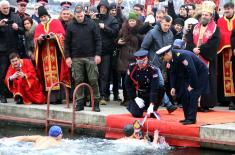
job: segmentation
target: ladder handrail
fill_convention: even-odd
[[[76,86],[74,91],[73,93],[73,97],[72,114],[72,120],[71,122],[69,121],[53,119],[50,119],[50,98],[51,92],[53,87],[59,84],[63,85],[64,88],[66,93],[66,104],[68,109],[69,107],[69,94],[67,86],[62,82],[55,82],[49,89],[47,99],[47,110],[46,114],[45,129],[47,135],[48,127],[50,121],[63,123],[66,124],[71,123],[71,135],[73,135],[74,131],[74,130],[76,127],[76,113],[75,109],[76,103],[76,95],[79,88],[84,86],[88,87],[90,95],[90,100],[92,107],[92,111],[94,111],[94,96],[92,87],[88,84],[86,83],[82,83]]]
[[[74,131],[75,127],[76,129],[76,115],[75,111],[76,113],[75,109],[77,108],[75,108],[76,104],[76,95],[79,88],[84,86],[88,87],[90,94],[90,100],[92,107],[92,111],[94,111],[94,96],[92,87],[88,84],[86,83],[81,83],[75,87],[73,94],[73,105],[72,120],[72,125],[71,132],[73,135]]]
[[[45,128],[46,134],[47,134],[49,122],[50,116],[50,100],[51,92],[54,86],[59,85],[59,84],[63,85],[64,89],[65,89],[66,97],[66,104],[68,109],[69,107],[69,92],[67,87],[65,83],[61,82],[55,82],[57,83],[53,83],[51,87],[49,89],[47,97],[47,106],[46,117],[45,126],[46,130]]]

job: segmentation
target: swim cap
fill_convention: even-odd
[[[49,134],[48,132],[49,136],[54,137],[56,137],[60,135],[61,133],[62,135],[62,131],[61,127],[54,125],[56,126],[52,126],[49,130]]]
[[[132,124],[127,124],[124,128],[123,130],[126,137],[131,137],[129,136],[133,135],[134,131],[134,128]]]

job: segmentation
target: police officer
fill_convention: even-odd
[[[204,62],[203,62],[192,52],[186,50],[171,48],[171,45],[162,48],[156,52],[158,55],[163,56],[164,61],[170,63],[170,73],[171,95],[173,96],[177,96],[181,104],[182,102],[185,119],[180,121],[183,125],[191,124],[195,124],[196,122],[196,116],[197,112],[198,100],[201,95],[205,93],[208,93],[209,89],[208,80],[208,69]]]
[[[127,74],[125,82],[125,86],[130,100],[127,108],[131,114],[135,117],[141,117],[143,116],[143,112],[147,110],[148,114],[152,114],[153,110],[157,110],[158,106],[159,106],[161,101],[164,94],[164,85],[160,85],[159,81],[159,77],[157,68],[154,67],[149,64],[148,63],[148,51],[144,50],[138,50],[134,55],[136,59],[136,63],[130,64]]]

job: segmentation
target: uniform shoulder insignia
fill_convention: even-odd
[[[180,53],[179,52],[175,55],[180,56]]]
[[[183,61],[182,63],[185,65],[183,66],[188,66],[188,62],[186,59],[184,60]]]
[[[130,75],[130,70],[128,68],[127,73],[127,75]]]

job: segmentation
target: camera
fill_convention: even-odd
[[[12,20],[7,20],[5,23],[8,25],[11,25],[15,22]]]
[[[105,18],[105,14],[99,14],[101,13],[97,14],[96,13],[96,18],[100,19],[104,19]]]
[[[49,34],[47,34],[41,37],[44,39],[50,39],[50,35]]]

